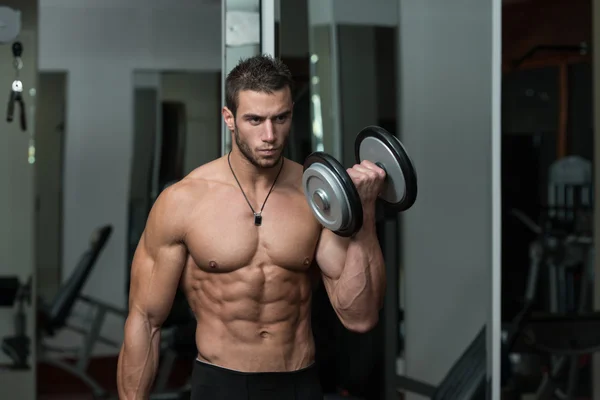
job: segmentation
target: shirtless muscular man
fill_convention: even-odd
[[[192,376],[192,399],[289,399],[310,400],[323,398],[317,375],[310,314],[311,290],[318,277],[323,283],[338,317],[347,329],[365,333],[378,322],[378,313],[382,306],[386,283],[384,261],[375,227],[375,202],[384,182],[385,172],[368,160],[347,170],[361,197],[364,210],[363,228],[351,238],[343,238],[322,227],[312,213],[302,189],[303,166],[283,157],[282,153],[290,133],[293,110],[291,73],[280,60],[261,55],[241,61],[228,75],[226,81],[226,105],[221,112],[232,135],[232,149],[230,153],[198,168],[162,192],[151,210],[132,263],[129,310],[124,330],[124,341],[119,357],[117,376],[120,399],[147,399],[157,370],[161,325],[170,312],[177,288],[181,287],[197,320],[196,343],[198,352]]]

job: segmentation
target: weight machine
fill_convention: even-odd
[[[522,310],[504,330],[504,347],[510,354],[537,354],[546,359],[548,371],[543,373],[542,379],[535,392],[535,398],[541,400],[557,398],[564,399],[574,399],[577,395],[583,361],[582,357],[600,350],[600,313],[592,312],[593,259],[594,255],[592,229],[593,190],[591,180],[591,163],[578,157],[569,157],[555,162],[550,168],[550,182],[548,190],[548,203],[537,222],[519,210],[512,210],[511,214],[538,236],[530,245],[530,263]]]
[[[1,347],[3,351],[13,362],[8,369],[17,370],[29,370],[30,366],[28,361],[30,354],[28,346],[29,342],[29,338],[27,334],[26,315],[25,306],[31,306],[31,297],[32,281],[31,276],[24,285],[21,283],[18,277],[2,277],[0,280],[0,307],[15,307],[16,309],[14,316],[14,336],[6,338],[2,341]]]

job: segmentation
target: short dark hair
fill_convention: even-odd
[[[271,93],[282,89],[288,86],[293,92],[294,81],[291,73],[289,69],[281,60],[268,55],[258,55],[249,58],[240,60],[237,66],[232,69],[227,76],[225,84],[225,96],[226,105],[232,112],[235,116],[237,110],[240,91],[248,90],[266,93]]]

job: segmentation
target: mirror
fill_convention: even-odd
[[[289,68],[293,76],[295,86],[293,95],[294,111],[291,131],[286,156],[292,160],[302,164],[314,147],[311,125],[311,103],[309,51],[308,4],[306,0],[275,1],[276,13],[276,54]]]
[[[220,125],[222,52],[221,2],[185,2],[174,6],[161,1],[121,3],[63,1],[43,3],[42,45],[39,50],[40,70],[37,101],[35,188],[11,200],[13,204],[37,206],[35,223],[37,287],[42,308],[37,340],[41,350],[31,362],[38,365],[37,385],[31,381],[26,385],[41,398],[58,398],[115,395],[117,356],[123,341],[124,323],[128,307],[129,279],[133,244],[138,242],[149,208],[163,188],[194,168],[220,155],[221,143]],[[189,361],[167,348],[161,361],[154,392],[186,393],[190,369]],[[12,136],[26,156],[30,137],[18,133],[14,122],[9,131],[2,129],[2,141]],[[35,253],[3,240],[7,251],[14,247],[21,258]],[[13,211],[20,218],[17,232],[23,232],[27,219]],[[8,152],[15,166],[21,151]],[[174,307],[170,321],[176,320],[182,307]],[[19,188],[14,178],[3,186]],[[1,75],[12,78],[12,72]],[[7,260],[15,265],[17,258]]]
[[[386,258],[388,289],[378,328],[358,338],[341,332],[344,342],[338,338],[337,354],[351,354],[336,373],[337,385],[360,397],[396,399],[400,390],[408,399],[443,395],[450,388],[460,385],[462,391],[449,396],[453,398],[482,398],[499,395],[500,303],[499,283],[500,263],[500,145],[499,103],[500,95],[500,0],[440,6],[440,2],[364,2],[308,1],[313,150],[322,150],[333,155],[348,168],[356,163],[354,151],[356,134],[369,124],[383,127],[401,140],[415,164],[419,181],[419,192],[415,206],[400,215],[379,210],[378,236]],[[489,21],[485,25],[465,17],[474,13]],[[455,43],[469,43],[460,48]],[[369,348],[363,353],[355,349]]]
[[[567,399],[597,397],[597,367],[593,366],[592,355],[598,350],[598,313],[594,312],[595,281],[594,232],[594,190],[594,141],[594,78],[596,65],[591,42],[594,36],[593,1],[558,1],[543,11],[528,2],[503,5],[502,148],[502,319],[503,350],[502,354],[503,392],[512,397],[536,396],[535,398],[559,397]],[[534,17],[542,23],[534,27],[522,21]],[[565,35],[549,28],[560,26]]]
[[[38,82],[38,2],[34,0],[10,0],[0,3],[0,68],[3,116],[0,122],[0,148],[4,150],[1,159],[3,163],[0,173],[0,185],[4,188],[0,197],[0,268],[0,338],[2,345],[0,356],[0,385],[4,396],[25,399],[35,399],[35,364],[36,350],[33,344],[36,330],[36,306],[35,301],[37,281],[34,268],[36,263],[34,234],[35,218],[35,166],[36,94]]]

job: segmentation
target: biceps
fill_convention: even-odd
[[[340,276],[343,270],[346,260],[347,251],[349,243],[349,239],[338,236],[328,230],[324,230],[319,241],[315,258],[325,280],[331,280],[336,281]]]
[[[144,316],[152,325],[157,326],[161,325],[167,317],[171,309],[187,257],[187,253],[184,246],[179,244],[174,244],[167,246],[163,246],[158,249],[148,249],[143,237],[133,259],[131,274],[130,301],[130,310],[135,310]]]

